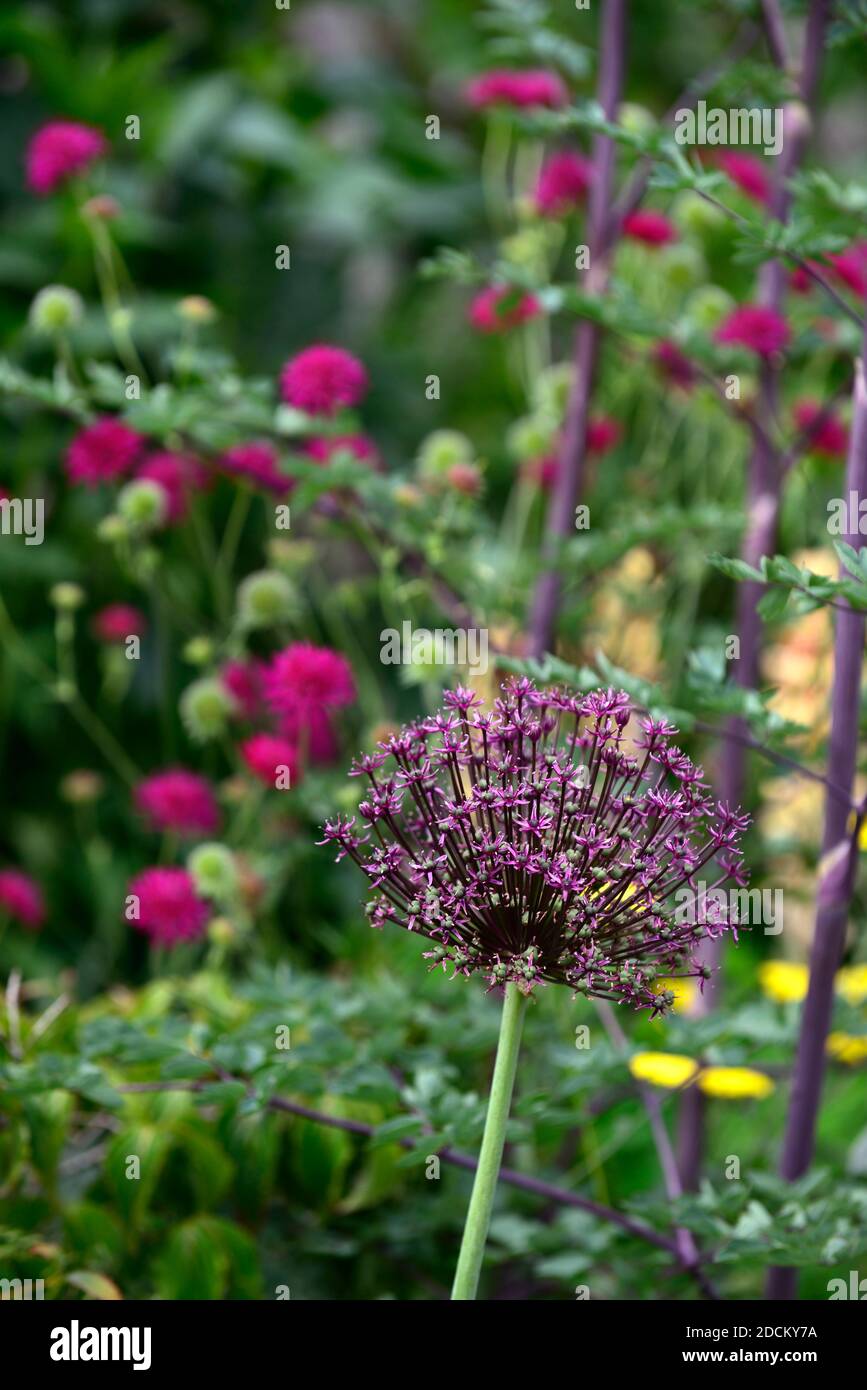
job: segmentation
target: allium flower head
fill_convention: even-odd
[[[783,350],[790,340],[790,330],[787,320],[777,311],[769,307],[754,304],[740,306],[732,311],[716,331],[715,337],[718,342],[735,344],[745,347],[761,357],[768,357]]]
[[[27,184],[32,191],[42,196],[46,195],[68,179],[84,171],[107,151],[107,140],[99,129],[77,122],[57,120],[46,123],[34,135],[27,146],[26,159]]]
[[[558,109],[568,104],[569,95],[566,86],[558,74],[545,70],[533,70],[521,71],[500,69],[488,72],[472,80],[466,90],[467,101],[477,110],[497,105],[505,105],[518,108],[543,107]]]
[[[545,216],[560,217],[583,202],[593,177],[593,164],[584,157],[569,151],[553,154],[542,166],[535,189],[534,200],[537,211]]]
[[[264,690],[267,703],[278,712],[292,713],[314,709],[335,708],[350,704],[354,701],[356,692],[352,670],[345,658],[336,650],[298,641],[274,655],[264,675]]]
[[[324,344],[317,344],[299,353],[284,365],[280,381],[281,396],[284,402],[310,414],[332,416],[341,409],[353,407],[363,399],[368,387],[368,374],[362,363],[354,356],[342,349]]]
[[[219,822],[219,811],[211,785],[206,779],[181,767],[172,767],[148,777],[137,785],[134,796],[137,808],[149,821],[154,829],[161,831],[171,831],[186,835],[213,833]]]
[[[355,817],[326,823],[324,841],[355,860],[378,892],[367,909],[374,927],[396,924],[430,939],[429,960],[464,976],[479,971],[492,987],[513,981],[526,993],[542,982],[564,983],[578,992],[660,1013],[671,1007],[671,993],[657,988],[660,978],[707,975],[694,956],[701,936],[719,936],[729,925],[724,893],[695,892],[697,883],[744,882],[737,842],[748,819],[709,799],[701,771],[673,743],[674,729],[663,720],[644,718],[629,737],[634,712],[626,693],[610,690],[575,696],[521,679],[508,683],[488,713],[475,693],[461,688],[445,694],[445,710],[405,728],[355,763],[352,774],[367,779],[359,811],[364,826],[356,830]],[[703,904],[701,911],[684,911],[684,901]]]
[[[171,947],[183,941],[194,940],[202,936],[210,913],[208,905],[197,895],[191,875],[184,869],[177,867],[151,867],[144,870],[129,882],[126,895],[137,900],[137,913],[130,918],[132,925],[146,933],[154,945]]]
[[[80,431],[70,443],[65,459],[67,475],[72,483],[93,487],[101,483],[114,480],[127,474],[134,464],[145,442],[142,436],[115,418],[103,417]]]
[[[12,868],[0,870],[0,912],[32,929],[37,929],[42,926],[45,918],[45,908],[40,887],[30,876],[19,870]]]

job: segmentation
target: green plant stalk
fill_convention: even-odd
[[[527,999],[511,981],[506,988],[494,1073],[480,1154],[461,1244],[451,1297],[452,1301],[475,1300],[502,1159]]]

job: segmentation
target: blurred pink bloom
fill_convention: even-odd
[[[135,789],[134,798],[137,808],[146,818],[154,830],[175,832],[184,835],[210,834],[217,829],[220,817],[216,799],[210,783],[202,777],[181,767],[172,767],[144,779]]]
[[[32,137],[26,150],[26,169],[27,183],[31,190],[41,196],[48,194],[67,179],[82,172],[107,151],[108,143],[99,129],[77,122],[56,120],[44,124]]]
[[[743,305],[733,310],[719,327],[714,335],[717,342],[736,344],[747,348],[763,358],[785,349],[790,340],[790,330],[787,320],[774,309],[761,305]]]
[[[290,785],[294,787],[298,774],[298,751],[296,745],[285,738],[270,733],[259,733],[250,737],[241,745],[240,752],[249,770],[266,785],[275,786],[278,769],[288,768]]]
[[[151,454],[137,470],[136,475],[139,479],[147,479],[160,485],[166,493],[168,501],[167,519],[171,523],[178,523],[187,516],[191,494],[206,489],[209,479],[208,472],[199,461],[191,457],[166,451]]]
[[[450,466],[446,473],[446,483],[457,492],[469,496],[476,496],[481,492],[483,481],[482,473],[478,465],[471,462],[457,462]]]
[[[253,659],[245,661],[230,661],[220,670],[220,681],[233,698],[238,708],[245,718],[249,720],[256,718],[263,710],[263,676],[266,668],[264,663]]]
[[[555,453],[527,460],[522,466],[521,471],[523,477],[535,483],[545,491],[549,491],[553,486],[559,474],[559,460]]]
[[[620,424],[611,417],[604,416],[592,417],[588,422],[586,434],[586,446],[588,453],[602,456],[614,448],[621,438],[622,432]]]
[[[381,469],[381,459],[375,443],[365,435],[356,433],[329,437],[316,437],[308,440],[303,451],[318,463],[327,464],[335,453],[347,452],[360,462],[368,464],[377,469]]]
[[[362,363],[354,356],[340,348],[323,344],[317,344],[297,354],[284,365],[279,382],[283,402],[313,415],[334,415],[340,409],[354,406],[362,400],[368,390],[368,374]]]
[[[664,377],[673,384],[687,390],[692,386],[696,377],[696,372],[690,361],[676,344],[669,340],[661,340],[655,344],[653,352],[654,361]]]
[[[339,743],[326,710],[310,705],[282,714],[279,721],[280,733],[297,747],[303,745],[306,763],[327,764],[335,760],[340,750]]]
[[[832,269],[832,275],[859,297],[863,298],[867,293],[867,244],[857,244],[840,253],[828,254],[827,259]]]
[[[719,157],[719,164],[730,180],[747,196],[760,204],[767,205],[770,199],[771,181],[766,167],[762,161],[755,156],[735,151],[725,151]]]
[[[253,442],[235,447],[223,454],[220,460],[220,466],[229,473],[246,479],[258,486],[280,495],[290,492],[295,487],[295,480],[281,472],[276,451],[270,444],[262,442]]]
[[[16,920],[31,929],[37,929],[43,925],[46,913],[41,889],[34,879],[20,870],[11,868],[0,871],[0,912],[6,912],[11,919]]]
[[[566,151],[555,154],[545,161],[538,178],[534,198],[537,211],[543,215],[555,217],[561,216],[577,206],[584,199],[593,177],[593,164],[581,155]]]
[[[508,285],[486,287],[475,296],[470,306],[468,315],[470,323],[481,332],[492,333],[511,329],[541,313],[541,305],[533,294],[522,294]],[[508,307],[501,310],[500,305],[505,301]]]
[[[141,611],[130,605],[118,603],[107,606],[94,615],[92,626],[94,634],[98,640],[107,643],[122,643],[131,635],[141,636],[147,629],[147,619]]]
[[[71,482],[93,488],[103,482],[115,480],[129,472],[145,444],[145,438],[114,417],[102,417],[81,430],[70,443],[65,456],[66,471]]]
[[[849,431],[845,424],[833,413],[829,413],[816,430],[811,433],[807,446],[809,452],[832,458],[845,457],[848,451]],[[819,420],[824,408],[818,401],[806,399],[796,403],[794,410],[794,420],[800,432],[807,431]]]
[[[556,73],[545,70],[494,70],[471,80],[466,89],[466,96],[470,105],[476,109],[481,109],[496,105],[507,105],[519,108],[538,107],[560,108],[568,104],[569,94],[564,82]]]
[[[268,704],[278,712],[308,718],[312,710],[335,708],[350,704],[356,699],[356,687],[351,667],[344,656],[337,651],[305,642],[297,642],[277,653],[272,659],[264,675],[265,698]]]
[[[665,215],[658,211],[646,208],[629,214],[623,219],[623,234],[630,238],[654,246],[660,246],[677,240],[678,236],[677,230]]]
[[[138,916],[132,919],[132,925],[145,933],[154,945],[169,946],[201,937],[210,914],[209,905],[197,896],[191,875],[180,867],[151,867],[144,870],[129,882],[126,896],[138,898]]]

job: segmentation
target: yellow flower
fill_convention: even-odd
[[[852,1005],[856,1005],[864,1001],[867,996],[867,963],[840,968],[835,977],[835,985],[838,992]]]
[[[804,964],[780,960],[764,962],[759,968],[758,974],[760,986],[766,996],[779,1003],[802,1001],[806,996],[809,980],[808,967]]]
[[[688,1013],[695,1003],[699,996],[699,988],[695,980],[691,978],[668,978],[659,980],[655,992],[662,993],[670,991],[675,995],[672,1007],[674,1011]]]
[[[702,1070],[698,1078],[698,1085],[705,1094],[720,1099],[765,1098],[774,1091],[774,1081],[764,1073],[745,1067],[735,1067],[713,1066]]]
[[[826,1050],[830,1056],[848,1065],[854,1065],[867,1059],[867,1035],[858,1036],[840,1032],[833,1032],[827,1038]]]
[[[675,1089],[693,1080],[698,1070],[698,1063],[684,1055],[655,1052],[641,1052],[632,1057],[629,1063],[629,1069],[634,1079],[662,1087]]]

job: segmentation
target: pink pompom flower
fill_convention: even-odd
[[[522,109],[536,107],[558,109],[567,105],[569,98],[568,90],[559,75],[547,70],[534,70],[520,71],[499,69],[483,74],[472,80],[466,88],[466,96],[469,103],[474,109],[484,109],[498,104]]]
[[[255,719],[263,710],[263,676],[266,668],[265,663],[252,659],[244,661],[230,661],[220,670],[220,681],[232,697],[237,711],[247,720]]]
[[[864,298],[867,293],[867,244],[857,244],[839,253],[828,254],[827,258],[833,276],[860,298]]]
[[[800,432],[809,432],[807,448],[810,452],[830,458],[845,457],[848,451],[849,435],[847,427],[833,412],[829,412],[823,420],[824,407],[816,400],[806,399],[796,403],[794,410],[794,420]]]
[[[106,606],[94,615],[92,626],[94,635],[99,641],[109,644],[123,643],[129,636],[141,636],[147,629],[147,619],[141,611],[131,605],[118,603]]]
[[[584,199],[593,177],[593,165],[589,160],[577,154],[567,151],[553,154],[544,164],[538,178],[534,195],[535,207],[540,214],[551,217],[560,217],[577,207]]]
[[[625,236],[651,246],[660,246],[676,241],[678,237],[677,230],[667,217],[660,212],[652,209],[644,209],[630,213],[623,220],[623,232]]]
[[[696,378],[695,368],[678,346],[670,340],[661,340],[655,344],[653,351],[654,362],[663,376],[674,385],[686,390],[690,389]]]
[[[473,327],[484,333],[492,333],[509,330],[541,314],[541,305],[533,294],[522,294],[511,286],[499,285],[485,288],[475,296],[469,308],[468,317]]]
[[[144,870],[130,881],[127,888],[127,898],[136,899],[137,913],[131,919],[132,925],[146,934],[154,945],[172,947],[184,941],[196,940],[203,935],[210,912],[209,905],[197,896],[191,875],[183,868],[154,866]]]
[[[208,472],[199,461],[191,457],[171,452],[166,451],[153,453],[137,468],[136,477],[155,482],[162,487],[167,497],[167,520],[169,524],[176,524],[184,520],[188,512],[191,495],[206,489],[209,480]]]
[[[768,357],[785,349],[790,340],[790,330],[787,320],[777,311],[767,306],[750,304],[736,307],[717,329],[714,337],[719,343],[743,346],[761,357]]]
[[[240,749],[243,760],[254,776],[264,784],[273,787],[277,784],[278,775],[288,773],[290,786],[294,786],[299,771],[297,746],[287,739],[273,734],[263,732],[253,735],[242,744]]]
[[[356,406],[366,394],[369,382],[368,374],[362,363],[351,354],[340,348],[324,344],[317,344],[297,354],[284,365],[280,380],[281,398],[289,405],[310,414],[332,416],[341,409]]]
[[[83,172],[107,151],[108,143],[99,129],[82,123],[55,119],[45,124],[32,136],[26,151],[26,175],[29,189],[43,197],[72,177]]]
[[[327,464],[336,453],[348,453],[358,461],[367,464],[376,469],[381,469],[381,458],[374,442],[365,435],[356,433],[328,437],[324,436],[310,439],[305,446],[305,453],[318,463]]]
[[[725,151],[719,157],[719,164],[729,179],[748,197],[759,204],[766,205],[770,202],[771,182],[766,168],[762,161],[755,156],[735,151]]]
[[[303,746],[306,762],[320,765],[332,763],[338,755],[340,747],[327,710],[310,704],[283,713],[279,720],[279,733],[297,747]]]
[[[0,913],[5,913],[12,919],[33,930],[40,928],[45,920],[45,905],[40,887],[31,877],[18,869],[9,868],[0,871]]]
[[[66,452],[65,463],[67,475],[71,482],[93,488],[101,483],[115,480],[127,474],[134,465],[145,443],[145,438],[116,418],[106,416],[85,427],[73,438]]]
[[[546,493],[552,489],[559,475],[559,459],[556,454],[548,454],[527,460],[521,466],[521,473],[524,478],[540,487]]]
[[[355,680],[350,665],[342,654],[332,649],[318,646],[305,642],[296,642],[277,653],[272,659],[264,675],[265,700],[277,713],[306,714],[312,709],[333,709],[351,704],[356,698]]]
[[[211,834],[217,829],[220,817],[216,799],[210,784],[206,779],[181,767],[172,767],[148,777],[138,784],[134,794],[135,804],[154,830],[175,832],[184,835]]]
[[[270,444],[263,442],[253,442],[231,448],[221,456],[220,465],[226,472],[249,481],[255,485],[278,495],[285,495],[295,487],[295,480],[281,472],[277,452]]]
[[[586,446],[588,454],[599,456],[603,456],[612,450],[620,440],[622,433],[620,424],[611,417],[604,416],[592,417],[588,422],[586,434]]]

